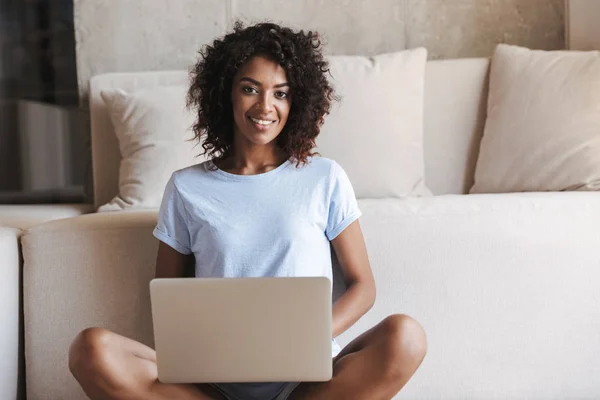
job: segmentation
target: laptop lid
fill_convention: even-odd
[[[179,278],[153,279],[150,284],[152,314],[159,381],[168,383],[315,381],[328,381],[332,376],[331,282],[325,277],[261,278]]]

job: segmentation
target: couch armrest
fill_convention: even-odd
[[[85,328],[93,326],[103,327],[152,346],[153,337],[148,283],[154,276],[156,255],[158,242],[151,234],[157,219],[157,211],[130,211],[122,212],[89,214],[66,219],[52,221],[29,229],[22,238],[24,265],[24,310],[27,382],[27,398],[51,398],[86,399],[85,395],[69,372],[67,365],[68,348],[75,335]]]
[[[19,302],[20,282],[20,262],[18,240],[21,230],[0,226],[0,335],[0,372],[0,399],[16,399],[18,394],[19,364],[20,359],[19,322],[20,306]]]
[[[76,216],[92,212],[94,209],[91,204],[34,204],[30,205],[0,205],[0,225],[6,226],[23,230],[48,221]]]

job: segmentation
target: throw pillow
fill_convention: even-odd
[[[317,151],[322,155],[336,160],[348,174],[358,198],[374,198],[431,195],[424,182],[423,132],[424,80],[427,52],[424,47],[392,53],[377,55],[373,57],[355,56],[329,56],[332,83],[342,101],[333,105],[330,115],[326,117],[320,134],[317,138]]]
[[[475,174],[475,183],[470,193],[487,193],[541,191],[600,190],[600,52],[552,51],[532,50],[515,46],[501,44],[497,46],[491,62],[490,86],[487,117]]]
[[[194,114],[185,108],[186,86],[164,86],[130,93],[119,89],[102,91],[101,96],[107,106],[119,144],[121,156],[119,175],[119,193],[113,200],[99,208],[98,212],[145,208],[159,208],[166,184],[173,171],[204,161],[202,157],[195,157],[204,150],[196,142],[187,140],[193,138],[191,127],[194,121]]]

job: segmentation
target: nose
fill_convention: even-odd
[[[266,114],[272,111],[273,109],[273,105],[271,97],[266,93],[264,93],[259,97],[257,106],[261,112]]]

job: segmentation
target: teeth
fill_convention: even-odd
[[[275,121],[271,121],[261,120],[250,117],[251,120],[256,123],[262,125],[268,125],[274,122]]]

